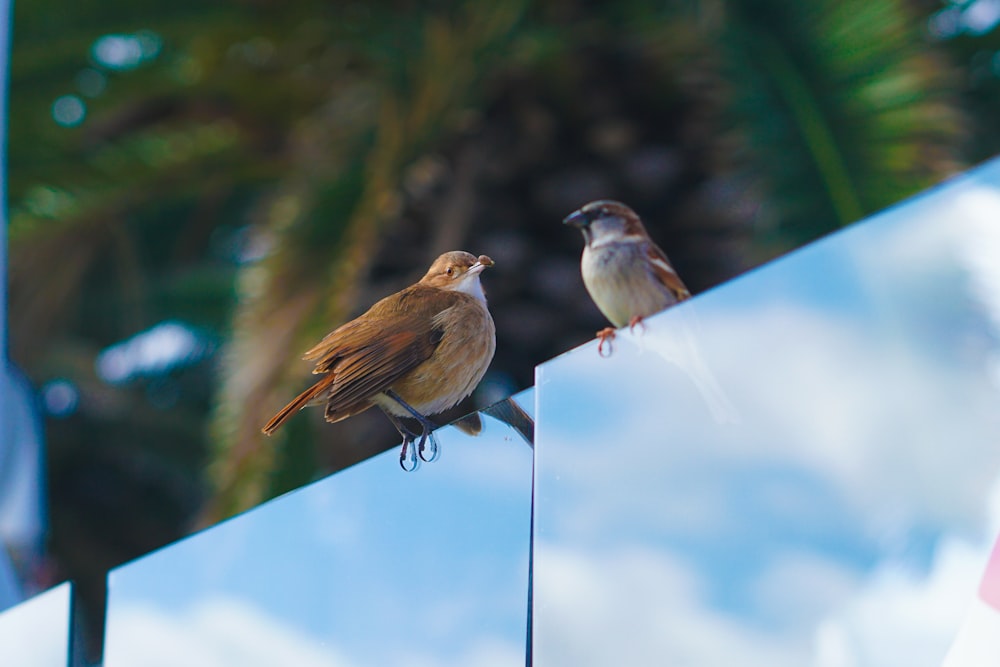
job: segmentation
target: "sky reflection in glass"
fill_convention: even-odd
[[[538,368],[533,635],[535,667],[604,665],[939,666],[974,600],[1000,517],[1000,162],[993,163],[645,322],[645,329],[618,334],[611,359],[600,358],[593,343]]]
[[[442,458],[411,473],[400,471],[395,449],[266,504],[250,512],[111,572],[104,667],[197,665],[201,667],[294,665],[298,667],[524,665],[532,451],[510,427],[487,416],[483,433],[472,438],[451,427],[438,431]],[[528,413],[534,412],[531,391],[516,397]]]
[[[69,661],[70,617],[70,598],[71,588],[69,583],[64,583],[0,613],[0,665],[23,667],[66,667]]]

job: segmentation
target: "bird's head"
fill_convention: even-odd
[[[630,238],[645,239],[647,234],[638,215],[625,204],[611,200],[598,200],[587,204],[564,219],[564,224],[580,229],[588,246],[598,245],[602,243],[626,240]]]
[[[459,291],[484,299],[483,291],[479,279],[480,272],[494,265],[493,260],[485,255],[475,256],[470,253],[462,251],[452,251],[440,255],[431,266],[419,283],[441,289]]]

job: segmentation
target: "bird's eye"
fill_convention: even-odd
[[[454,267],[449,266],[446,271],[447,276],[453,276],[455,272],[455,271]]]

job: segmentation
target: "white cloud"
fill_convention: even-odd
[[[978,603],[975,596],[995,539],[1000,539],[1000,481],[989,492],[987,504],[989,515],[984,539],[972,541],[951,537],[943,539],[937,549],[929,572],[923,574],[903,569],[891,562],[881,565],[846,603],[833,609],[818,631],[818,652],[815,667],[849,667],[855,665],[940,665],[949,648],[957,644],[960,635],[964,635],[960,650],[953,654],[949,667],[979,667],[996,664],[996,655],[985,661],[977,650],[986,645],[1000,646],[993,635],[1000,626],[1000,614]],[[959,633],[959,621],[964,625]]]
[[[70,591],[69,584],[62,584],[0,613],[0,663],[7,665],[66,665],[69,653],[69,603]]]
[[[498,638],[499,630],[490,627],[471,628],[454,615],[474,616],[488,600],[469,601],[477,609],[446,608],[439,604],[430,606],[422,614],[394,627],[387,623],[383,640],[372,646],[372,627],[358,633],[344,627],[337,631],[340,640],[336,643],[313,636],[252,604],[236,598],[216,596],[202,601],[184,611],[171,612],[147,603],[122,603],[111,610],[104,662],[105,667],[175,667],[180,664],[189,667],[273,667],[278,664],[298,667],[351,667],[374,664],[389,664],[401,667],[493,667],[524,663],[525,644]]]
[[[976,601],[970,610],[965,623],[955,641],[950,648],[944,662],[944,667],[995,667],[1000,650],[1000,616],[996,609],[980,601]]]
[[[966,613],[975,597],[975,591],[982,575],[985,556],[983,549],[959,541],[948,541],[940,548],[930,572],[926,574],[907,571],[888,563],[877,569],[843,606],[833,609],[820,628],[820,635],[827,643],[826,651],[836,648],[837,661],[831,660],[829,652],[816,662],[816,667],[841,667],[853,665],[940,665]]]
[[[276,665],[294,665],[298,667],[352,667],[359,664],[351,661],[338,649],[287,625],[258,608],[234,598],[215,598],[200,603],[185,613],[169,614],[151,605],[134,604],[113,609],[109,619],[109,633],[105,651],[104,667],[175,667],[180,664],[189,667],[272,667]]]
[[[383,663],[393,665],[393,667],[509,667],[525,664],[525,643],[517,644],[500,640],[496,638],[481,637],[472,639],[466,647],[451,656],[430,655],[422,652],[419,641],[412,642],[412,650],[394,656],[391,662]]]
[[[546,562],[545,577],[535,577],[537,602],[535,617],[535,664],[583,667],[613,665],[669,665],[679,667],[702,665],[730,665],[771,667],[800,666],[809,655],[807,643],[790,641],[788,636],[771,636],[717,611],[707,603],[702,573],[665,552],[636,547],[584,552],[539,543],[538,557]]]
[[[856,570],[821,554],[802,550],[775,553],[763,570],[750,584],[755,608],[759,610],[759,615],[771,626],[791,635],[808,636],[812,629],[829,614],[829,610],[848,603],[861,584],[862,578]]]
[[[598,538],[622,520],[666,532],[728,526],[739,515],[732,503],[732,475],[753,487],[753,474],[765,467],[793,469],[825,488],[841,517],[854,517],[858,532],[873,539],[893,539],[887,527],[921,523],[930,530],[943,527],[976,533],[983,520],[983,496],[1000,469],[1000,451],[984,428],[996,407],[969,398],[970,370],[939,365],[923,353],[876,343],[858,323],[807,309],[778,305],[757,310],[714,315],[702,331],[702,353],[741,416],[739,424],[717,424],[685,376],[657,357],[658,340],[672,335],[668,318],[655,318],[648,323],[641,349],[624,333],[612,361],[581,354],[564,382],[574,395],[557,399],[563,404],[583,405],[558,422],[540,420],[542,477],[548,474],[546,449],[557,452],[560,492],[574,498],[549,512],[569,534]],[[811,521],[810,507],[788,502],[783,510]]]
[[[708,578],[714,575],[666,550],[649,549],[639,545],[580,550],[539,542],[536,559],[545,565],[536,577],[535,641],[537,665],[570,664],[578,667],[613,664],[705,665],[851,667],[873,665],[939,666],[973,600],[990,544],[973,544],[951,539],[939,550],[929,573],[923,574],[888,564],[865,576],[819,554],[786,552],[775,555],[762,575],[753,582],[754,596],[761,614],[753,618],[722,610],[712,602]],[[1000,627],[999,616],[988,627]]]

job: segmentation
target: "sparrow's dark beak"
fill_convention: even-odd
[[[580,229],[584,229],[588,227],[592,221],[592,218],[589,213],[582,210],[578,210],[568,216],[563,220],[563,224]]]

